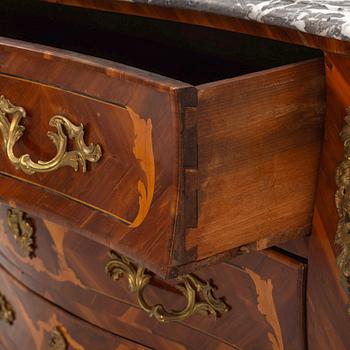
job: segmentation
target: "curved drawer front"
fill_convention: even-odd
[[[63,311],[57,307],[34,294],[7,274],[4,270],[0,268],[0,292],[1,300],[5,300],[7,310],[13,314],[13,318],[10,323],[4,319],[0,319],[0,338],[6,349],[17,350],[23,349],[34,350],[58,350],[77,349],[81,350],[94,349],[98,350],[117,349],[146,349],[145,347],[131,342],[127,340],[94,327]]]
[[[188,319],[178,322],[162,323],[141,309],[136,294],[130,291],[126,274],[114,282],[104,270],[110,260],[109,249],[48,220],[43,220],[30,214],[23,215],[24,220],[35,224],[35,257],[28,257],[14,237],[7,223],[7,207],[2,205],[1,212],[2,222],[0,236],[0,262],[10,271],[36,292],[47,297],[53,302],[96,325],[156,349],[167,349],[167,345],[174,349],[191,348],[212,349],[235,345],[243,349],[270,349],[274,347],[281,349],[303,349],[304,345],[303,321],[304,317],[304,281],[305,265],[280,254],[271,252],[248,254],[233,259],[229,262],[201,269],[195,275],[203,282],[208,281],[217,287],[213,294],[220,299],[222,296],[231,309],[227,312],[222,312],[219,319],[202,314],[193,314]],[[149,305],[161,304],[168,310],[183,310],[186,300],[183,294],[176,288],[178,281],[165,281],[153,276],[144,290],[144,298]],[[181,340],[175,334],[182,334]]]
[[[91,210],[86,214],[72,210],[67,220],[75,223],[84,231],[92,232],[96,240],[116,246],[158,270],[167,263],[173,231],[183,226],[177,218],[178,207],[182,202],[183,185],[182,168],[182,129],[181,120],[184,107],[195,100],[194,88],[186,84],[111,62],[67,52],[9,40],[1,38],[0,47],[0,102],[0,129],[4,151],[0,152],[0,173],[24,181],[69,200],[64,206],[70,206],[71,200]],[[159,261],[149,261],[156,251]],[[96,225],[104,223],[104,230],[96,230]],[[142,244],[150,245],[148,252],[142,247],[136,248]]]
[[[56,129],[49,125],[51,118],[57,115],[62,115],[78,126],[82,124],[89,136],[86,144],[93,143],[93,153],[98,153],[101,146],[101,156],[97,155],[94,162],[85,161],[86,170],[84,174],[80,161],[73,162],[69,166],[67,160],[61,159],[62,167],[57,169],[43,169],[43,173],[37,173],[34,166],[17,164],[8,159],[6,152],[0,152],[1,172],[15,176],[95,208],[112,216],[126,226],[137,227],[143,222],[152,204],[155,186],[155,156],[153,150],[153,127],[151,118],[141,116],[127,106],[119,106],[60,89],[41,84],[2,75],[0,79],[0,93],[15,105],[23,107],[26,111],[26,118],[21,122],[26,128],[23,136],[13,147],[17,159],[28,153],[32,159],[44,161],[54,157],[56,149],[55,145],[47,135],[47,130],[59,135]],[[82,159],[83,153],[72,154],[79,151],[78,146],[74,141],[83,134],[77,134],[72,140],[72,145],[67,144],[66,151],[67,157]],[[0,107],[2,113],[5,109],[5,101]],[[14,117],[8,113],[8,120]],[[25,172],[35,172],[30,175]]]

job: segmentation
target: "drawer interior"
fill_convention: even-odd
[[[2,14],[0,21],[0,35],[22,40],[70,50],[122,63],[195,85],[220,80],[321,56],[322,51],[241,34],[191,25],[98,11],[30,1],[6,0],[2,2]]]

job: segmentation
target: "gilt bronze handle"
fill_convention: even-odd
[[[49,342],[48,347],[49,350],[67,350],[68,348],[68,343],[63,333],[60,328],[61,327],[55,327],[51,334]]]
[[[8,226],[13,237],[18,244],[23,253],[29,258],[33,258],[35,254],[35,245],[34,228],[32,224],[32,220],[28,218],[26,214],[18,209],[10,208],[7,212],[7,220]]]
[[[184,275],[177,278],[180,284],[175,287],[185,296],[187,303],[186,307],[180,311],[167,311],[163,306],[159,304],[152,306],[145,301],[143,294],[144,289],[150,282],[152,275],[147,272],[145,268],[136,264],[129,259],[114,252],[110,252],[111,259],[106,265],[105,269],[107,274],[115,281],[125,275],[128,280],[130,290],[137,295],[138,304],[142,309],[148,313],[150,317],[155,317],[159,322],[179,321],[187,319],[195,313],[205,313],[217,317],[220,313],[227,312],[229,308],[223,300],[215,298],[213,294],[214,289],[209,282],[203,282],[191,274]],[[203,297],[199,301],[199,295]]]
[[[10,325],[11,325],[14,323],[15,319],[15,313],[11,305],[7,300],[4,295],[0,293],[0,320],[4,321]]]
[[[52,117],[49,122],[49,125],[56,128],[56,133],[52,132],[48,132],[48,136],[54,144],[57,150],[57,154],[49,161],[43,161],[39,160],[37,163],[33,162],[28,154],[21,155],[20,157],[16,157],[14,153],[14,147],[16,143],[22,136],[25,130],[24,126],[20,124],[21,120],[26,117],[26,112],[24,108],[13,105],[10,101],[3,96],[0,96],[0,128],[3,138],[3,147],[11,163],[18,169],[20,169],[27,174],[50,172],[62,167],[68,166],[72,167],[76,172],[79,168],[79,164],[82,168],[82,172],[86,172],[86,161],[96,162],[100,159],[102,154],[101,147],[93,144],[87,145],[84,140],[84,128],[82,124],[76,126],[65,117],[58,115]],[[67,139],[67,135],[69,139],[74,140],[74,150],[68,151],[67,148],[68,144]]]
[[[337,258],[337,265],[339,269],[341,282],[350,300],[350,108],[348,108],[345,120],[345,125],[340,134],[342,140],[344,145],[344,156],[342,161],[338,166],[336,170],[336,184],[338,188],[335,195],[335,201],[339,217],[336,234],[335,243],[340,246],[341,251]],[[350,303],[347,309],[350,315]]]

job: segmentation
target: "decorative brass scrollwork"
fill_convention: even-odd
[[[128,280],[130,290],[137,295],[137,299],[140,307],[150,315],[150,317],[154,317],[161,322],[177,321],[184,320],[188,318],[195,313],[204,313],[212,315],[216,317],[223,312],[227,312],[229,308],[222,299],[216,299],[213,294],[214,289],[209,282],[203,282],[194,276],[190,274],[178,277],[180,284],[175,287],[186,297],[187,305],[182,311],[176,311],[168,312],[163,306],[159,304],[152,306],[148,305],[143,296],[144,289],[150,282],[152,275],[147,272],[144,267],[138,265],[127,258],[119,255],[114,252],[110,252],[111,259],[106,265],[105,269],[107,274],[115,281],[125,275]],[[199,295],[202,295],[202,300],[199,300]]]
[[[33,258],[35,254],[35,245],[34,228],[32,224],[30,219],[28,219],[25,213],[17,209],[11,209],[8,209],[7,218],[8,225],[13,236],[15,240],[19,245],[23,253],[30,258]]]
[[[80,164],[83,172],[86,172],[86,161],[96,162],[101,158],[102,152],[100,146],[92,144],[86,145],[84,139],[84,128],[82,124],[77,126],[72,123],[65,117],[57,115],[52,117],[49,122],[49,125],[57,129],[57,133],[52,132],[48,132],[48,136],[54,144],[57,150],[57,154],[49,161],[43,161],[39,160],[37,163],[33,162],[28,154],[21,155],[19,158],[14,155],[14,147],[16,143],[22,136],[25,130],[24,126],[20,124],[21,120],[26,117],[26,112],[24,108],[13,105],[10,101],[3,96],[0,96],[0,128],[3,138],[3,147],[11,163],[17,168],[28,174],[50,172],[62,167],[69,166],[78,171]],[[75,150],[67,151],[67,135],[69,139],[74,140]],[[11,121],[7,118],[11,116]]]
[[[341,251],[337,258],[337,265],[339,269],[341,282],[350,300],[350,108],[348,108],[345,120],[345,125],[340,134],[342,140],[344,144],[344,157],[342,162],[338,166],[336,170],[336,184],[338,188],[335,195],[335,200],[339,218],[336,235],[335,243],[341,247]],[[350,315],[350,303],[347,310]]]
[[[60,330],[59,327],[56,327],[51,333],[51,337],[49,343],[48,349],[51,350],[67,350],[68,348],[68,344],[63,334]]]
[[[14,323],[15,319],[15,313],[12,307],[8,301],[6,299],[4,295],[0,293],[0,320],[2,320],[6,322],[10,325],[11,325]]]

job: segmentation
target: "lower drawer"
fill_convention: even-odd
[[[146,349],[146,347],[136,344],[118,336],[109,333],[95,327],[67,313],[33,293],[9,275],[5,270],[0,268],[0,335],[1,343],[4,344],[5,349],[18,350],[24,349],[29,350],[39,349],[60,350],[73,349],[77,350],[92,349],[96,350],[137,349]]]
[[[46,220],[27,214],[25,218],[35,224],[35,256],[26,257],[21,247],[14,239],[8,225],[6,215],[8,207],[2,205],[0,212],[2,223],[0,231],[0,263],[37,293],[84,319],[104,329],[156,349],[205,349],[210,350],[237,347],[247,350],[293,349],[304,350],[304,292],[305,264],[272,251],[245,254],[215,266],[200,269],[195,274],[203,281],[208,281],[217,287],[216,296],[224,297],[231,310],[218,319],[200,314],[196,314],[180,322],[161,323],[141,309],[135,294],[131,292],[125,276],[117,281],[112,281],[105,272],[105,267],[110,258],[108,248],[77,234],[73,231]],[[165,281],[153,276],[150,283],[144,290],[145,301],[150,305],[162,304],[169,310],[181,310],[186,302],[184,297],[175,287],[176,281]]]

